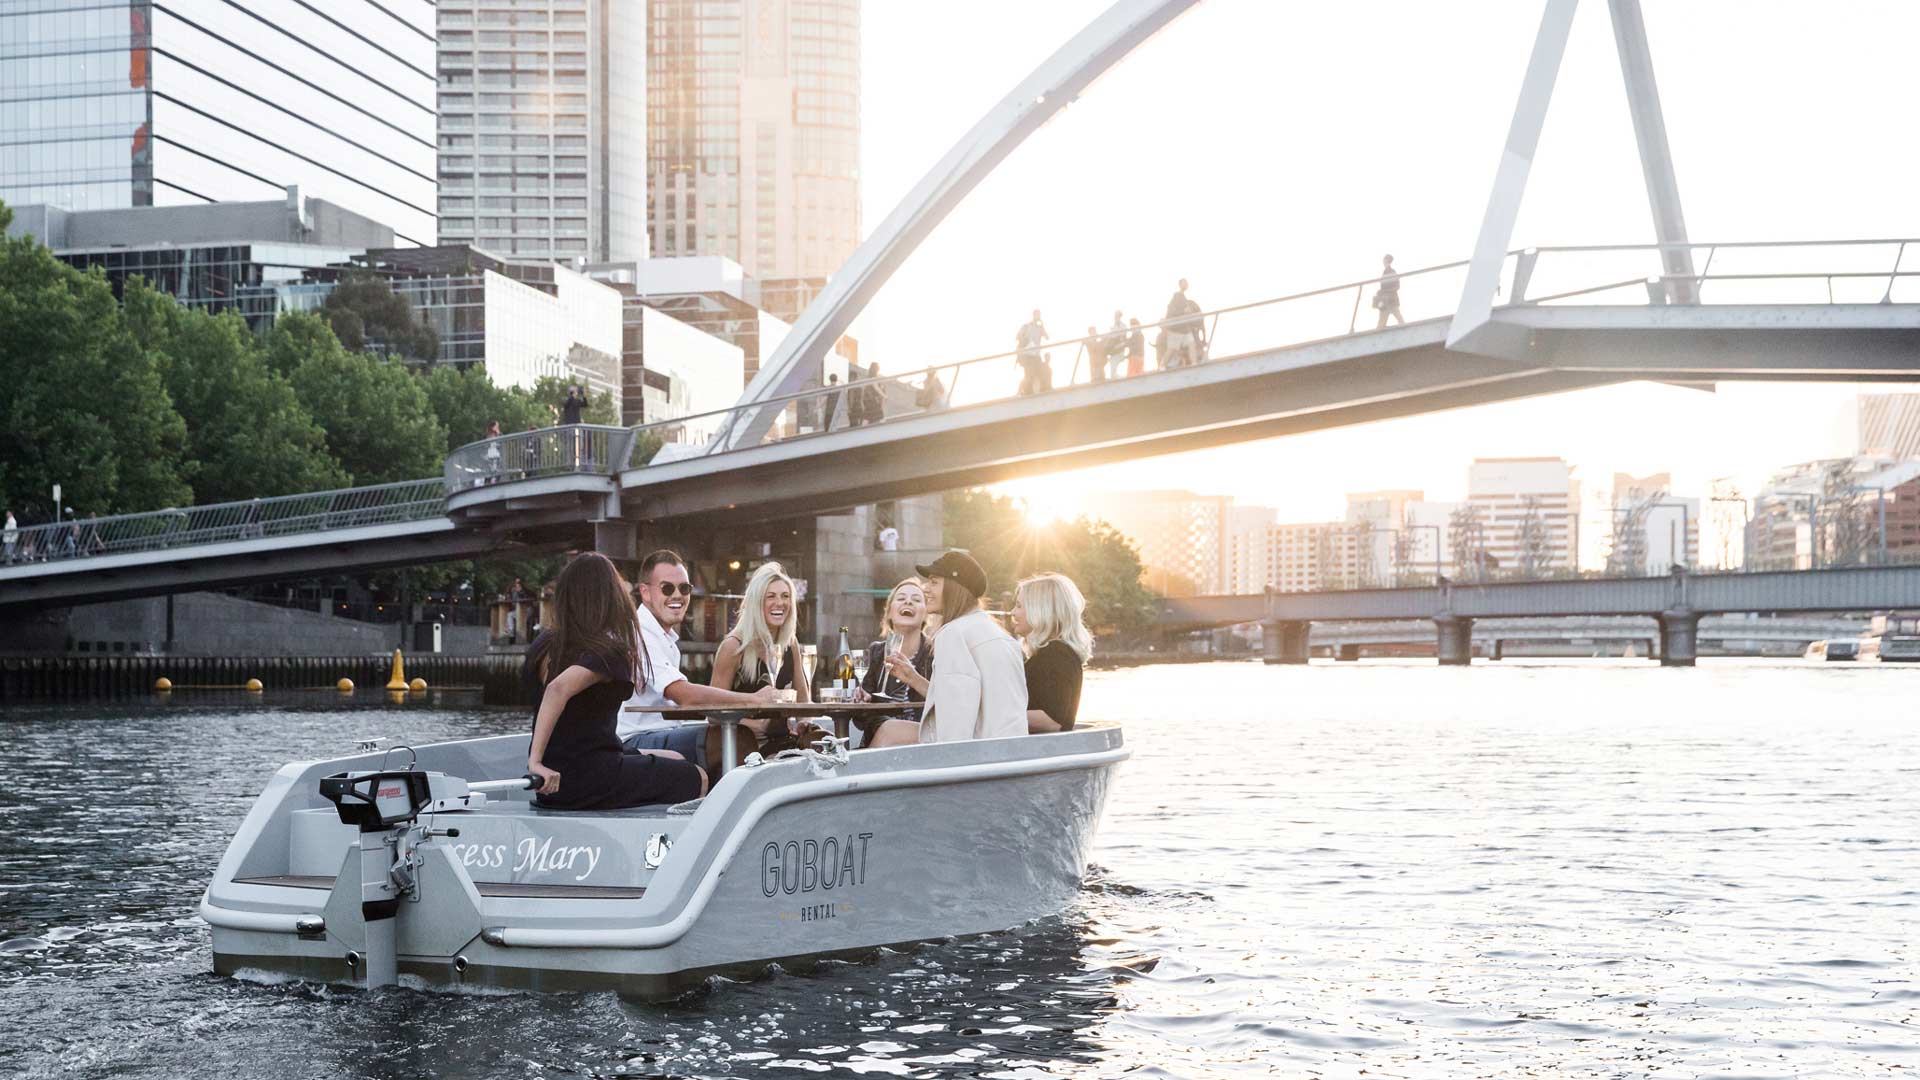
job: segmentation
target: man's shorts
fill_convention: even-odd
[[[703,720],[643,730],[627,738],[623,743],[626,750],[668,750],[678,753],[690,763],[705,768],[707,763],[706,742],[709,724]]]

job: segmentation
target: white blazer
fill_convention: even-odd
[[[922,743],[1026,735],[1028,701],[1023,654],[1017,642],[984,611],[974,611],[942,626],[935,637],[932,673],[919,735]]]

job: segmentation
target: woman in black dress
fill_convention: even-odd
[[[554,596],[555,624],[535,639],[526,659],[525,678],[542,689],[528,756],[528,771],[542,781],[535,802],[542,807],[571,810],[608,809],[684,801],[704,795],[708,786],[705,772],[673,751],[625,751],[616,735],[617,713],[635,689],[638,644],[636,615],[629,589],[612,562],[601,554],[589,552],[576,557],[560,574]]]
[[[1084,624],[1085,600],[1073,581],[1058,573],[1044,573],[1019,582],[1011,615],[1012,628],[1028,655],[1025,668],[1028,688],[1028,732],[1034,734],[1072,730],[1076,721],[1084,666],[1092,652],[1092,638]]]

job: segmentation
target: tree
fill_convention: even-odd
[[[1043,571],[1057,571],[1074,580],[1088,600],[1088,624],[1102,634],[1133,632],[1145,628],[1158,613],[1156,597],[1140,582],[1142,567],[1132,542],[1107,523],[1084,518],[1034,525],[1015,500],[975,489],[946,495],[944,540],[948,546],[964,548],[980,562],[997,597],[1010,595],[1018,579]]]
[[[0,500],[28,520],[41,515],[22,513],[29,507],[47,506],[52,483],[62,483],[65,502],[82,514],[134,512],[187,503],[192,494],[181,473],[187,433],[152,359],[129,333],[108,283],[100,273],[84,274],[56,260],[49,250],[30,237],[0,238]],[[11,222],[13,213],[0,203],[0,235]]]
[[[549,410],[524,389],[497,386],[481,367],[456,368],[451,366],[438,366],[422,373],[421,380],[433,412],[447,432],[447,451],[484,438],[489,422],[498,421],[504,434],[511,434],[532,428],[549,426],[553,421]]]
[[[423,384],[402,366],[368,354],[347,352],[318,317],[300,312],[282,316],[268,336],[267,352],[276,370],[284,370],[301,403],[326,432],[329,450],[357,486],[431,477],[441,471],[448,435],[434,416]]]
[[[345,275],[328,295],[320,314],[348,352],[371,351],[389,358],[398,356],[429,364],[438,360],[439,344],[437,332],[417,318],[411,302],[393,290],[387,281],[369,272],[356,270]]]
[[[328,454],[327,436],[299,400],[289,382],[269,367],[255,338],[236,314],[213,315],[187,308],[135,278],[124,289],[123,311],[130,331],[156,361],[175,407],[186,422],[188,473],[196,503],[213,503],[345,487],[348,476]]]

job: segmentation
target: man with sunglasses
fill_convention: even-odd
[[[647,709],[771,703],[776,694],[770,685],[751,695],[689,681],[680,669],[678,628],[684,620],[693,593],[686,566],[679,554],[663,548],[648,555],[641,563],[638,587],[640,601],[637,614],[644,677],[627,704]],[[667,719],[656,712],[621,712],[617,733],[628,750],[670,750],[718,775],[720,740],[707,738],[709,726],[705,721],[686,723]],[[742,739],[741,758],[753,748],[753,739]]]

